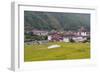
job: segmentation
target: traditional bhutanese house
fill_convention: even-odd
[[[81,42],[87,39],[87,37],[79,35],[76,35],[71,38],[76,42]]]
[[[83,27],[81,27],[78,31],[77,35],[82,36],[87,36],[87,30]]]
[[[49,32],[48,39],[50,41],[63,41],[63,36],[58,32],[51,32],[50,34]]]
[[[70,42],[70,40],[72,37],[74,35],[72,31],[68,31],[64,33],[63,38],[63,42]]]
[[[77,42],[80,42],[86,40],[89,36],[90,38],[90,33],[88,32],[87,31],[84,27],[81,27],[78,31],[78,33],[77,31],[75,35],[74,35],[72,39]]]
[[[63,37],[63,42],[70,42],[70,41],[69,37]]]

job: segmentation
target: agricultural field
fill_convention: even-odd
[[[90,43],[73,43],[69,42],[71,43],[59,42],[48,42],[50,43],[42,44],[32,44],[34,45],[30,44],[32,45],[26,45],[25,43],[24,48],[24,61],[27,62],[36,61],[40,61],[55,60],[65,60],[80,59],[89,59],[90,57]],[[48,46],[52,45],[55,44],[60,45],[60,47],[56,48],[48,49]]]

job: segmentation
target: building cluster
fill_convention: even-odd
[[[39,30],[32,30],[32,33],[39,36],[46,36],[49,38],[46,40],[51,41],[59,41],[66,42],[70,42],[70,40],[74,40],[76,42],[81,42],[85,40],[88,40],[86,39],[90,37],[90,32],[88,31],[83,27],[82,27],[77,31],[56,31],[52,30],[54,31],[51,31],[47,32],[49,31]]]

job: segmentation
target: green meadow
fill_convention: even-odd
[[[42,44],[38,44],[28,45],[24,45],[24,61],[27,62],[36,61],[40,61],[55,60],[65,60],[80,59],[86,59],[90,58],[90,43],[72,43],[58,42],[48,42],[50,43]],[[56,48],[48,49],[48,46],[53,45],[55,44],[62,46],[58,48]]]

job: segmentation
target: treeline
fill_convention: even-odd
[[[23,33],[25,34],[24,39],[25,42],[36,41],[47,40],[48,38],[48,36],[46,34],[45,36],[32,34],[33,33]]]

